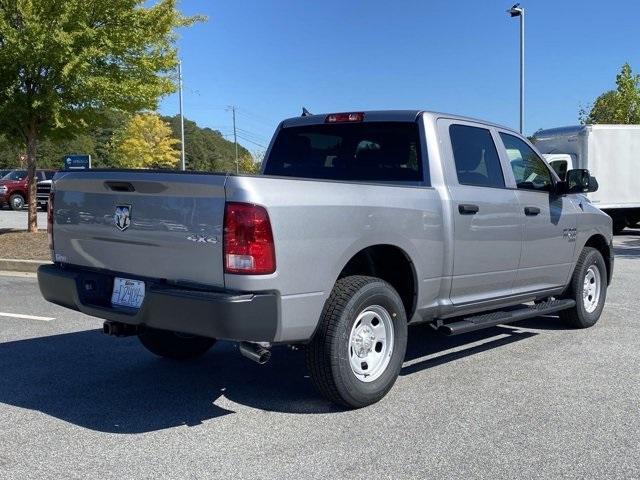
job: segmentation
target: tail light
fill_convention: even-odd
[[[269,274],[274,272],[276,268],[273,236],[268,214],[265,208],[251,204],[230,202],[225,205],[224,226],[224,259],[225,273],[244,274]]]
[[[47,223],[48,245],[50,250],[54,250],[53,231],[53,206],[54,202],[55,192],[51,191],[49,195],[47,206]]]

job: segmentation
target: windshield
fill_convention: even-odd
[[[25,170],[14,170],[2,177],[3,180],[7,180],[18,181],[22,180],[27,177],[27,171]]]
[[[405,181],[418,182],[423,180],[422,163],[419,152],[419,137],[417,124],[413,122],[365,122],[361,123],[326,124],[282,128],[278,134],[266,164],[264,173],[268,175],[337,180],[368,181]]]

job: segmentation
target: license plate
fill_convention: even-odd
[[[145,294],[145,285],[143,281],[129,279],[117,277],[114,280],[114,287],[111,302],[113,306],[123,306],[138,309],[142,304]]]

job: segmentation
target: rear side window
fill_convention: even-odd
[[[310,125],[284,128],[280,130],[267,160],[264,173],[268,175],[337,180],[397,182],[421,182],[423,178],[423,168],[420,153],[419,133],[417,124],[412,122],[365,122],[361,123]]]
[[[482,128],[454,124],[449,127],[450,138],[452,145],[458,180],[460,184],[466,185],[492,187],[505,187],[504,178],[497,150],[489,130]]]

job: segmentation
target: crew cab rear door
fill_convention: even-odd
[[[462,306],[510,295],[516,276],[521,251],[523,221],[514,189],[507,187],[497,147],[496,131],[490,126],[459,120],[439,119],[438,123],[443,157],[443,167],[451,197],[450,206],[454,229],[454,254],[452,283],[450,297],[453,305]]]

